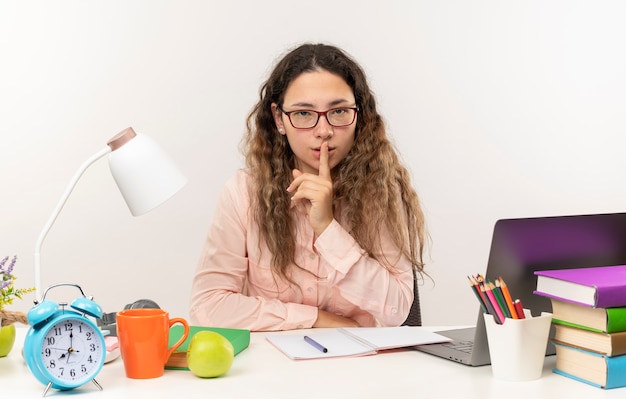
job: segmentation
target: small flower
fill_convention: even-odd
[[[17,255],[13,257],[7,267],[8,256],[0,260],[0,310],[6,306],[12,304],[15,298],[22,299],[22,296],[35,290],[34,288],[14,288],[14,281],[17,279],[13,272],[17,259]]]

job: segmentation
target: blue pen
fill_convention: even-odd
[[[313,339],[308,336],[305,335],[304,338],[305,341],[313,346],[317,349],[324,353],[328,353],[328,349]]]

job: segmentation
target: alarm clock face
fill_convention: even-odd
[[[40,359],[42,371],[46,371],[55,386],[71,387],[81,385],[94,378],[103,365],[106,354],[105,344],[101,334],[96,329],[92,323],[88,323],[82,316],[65,316],[46,327],[46,331],[42,331],[41,355]]]

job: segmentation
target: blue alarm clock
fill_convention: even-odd
[[[45,385],[43,396],[52,388],[60,390],[71,390],[92,381],[100,391],[101,386],[95,379],[104,364],[106,353],[106,346],[103,334],[94,321],[87,317],[101,318],[102,314],[102,308],[90,298],[86,297],[81,287],[75,284],[61,283],[48,287],[45,291],[41,302],[35,301],[35,306],[27,313],[27,319],[30,326],[25,338],[23,350],[24,358],[29,369],[40,382]],[[66,304],[58,304],[45,298],[49,290],[60,286],[72,286],[79,289],[81,296],[73,300],[70,305],[71,309],[65,309]]]

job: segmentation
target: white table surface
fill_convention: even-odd
[[[212,379],[201,379],[186,371],[166,370],[164,376],[155,379],[135,380],[125,377],[122,360],[119,358],[105,365],[96,378],[104,390],[100,391],[91,383],[71,391],[50,390],[45,397],[52,398],[66,397],[81,398],[177,398],[240,398],[373,398],[386,399],[391,397],[422,398],[492,398],[504,399],[515,398],[626,398],[626,388],[603,390],[552,373],[554,356],[546,357],[542,378],[527,382],[507,382],[492,378],[490,366],[470,367],[409,349],[386,351],[373,356],[296,361],[291,360],[265,340],[266,333],[252,333],[250,347],[237,355],[230,371],[224,376]],[[21,349],[27,328],[18,328],[16,344],[9,356],[0,359],[0,394],[2,398],[40,398],[45,388],[30,372],[21,356]],[[300,330],[284,332],[279,334],[304,333]]]

